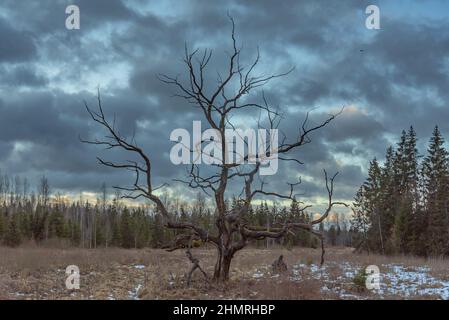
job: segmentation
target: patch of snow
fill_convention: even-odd
[[[256,271],[252,276],[253,278],[258,279],[264,277],[264,274],[262,272],[258,271]]]
[[[321,292],[326,294],[333,293],[343,299],[367,299],[375,297],[382,299],[393,295],[408,298],[419,296],[434,296],[445,300],[449,300],[449,280],[438,279],[430,274],[431,269],[427,266],[412,267],[408,267],[398,264],[386,264],[381,266],[380,281],[380,289],[359,293],[353,290],[354,286],[354,278],[359,271],[363,266],[347,262],[340,263],[329,261],[322,267],[315,264],[308,265],[301,263],[293,265],[289,277],[290,281],[301,281],[305,279],[315,279],[321,281]],[[265,266],[261,266],[249,275],[254,279],[269,278],[276,278],[280,276],[271,274]]]
[[[137,269],[144,269],[147,267],[144,265],[134,265],[134,268]]]
[[[391,272],[381,273],[381,287],[380,292],[390,294],[398,294],[406,297],[428,295],[433,295],[438,296],[442,299],[447,300],[449,299],[449,281],[438,279],[429,274],[430,268],[426,266],[422,267],[405,267],[401,265],[394,264],[384,265],[383,266],[391,270]]]
[[[16,296],[26,296],[26,294],[18,292],[14,293]]]
[[[129,298],[133,300],[139,300],[139,299],[138,295],[140,290],[142,287],[141,283],[140,285],[139,283],[133,291],[128,291]]]

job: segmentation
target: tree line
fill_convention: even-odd
[[[96,200],[92,203],[81,198],[75,201],[69,201],[61,194],[52,195],[47,177],[41,178],[35,192],[30,192],[30,186],[28,181],[19,177],[10,178],[7,174],[0,174],[0,244],[14,247],[31,240],[38,244],[54,240],[62,241],[69,246],[85,248],[113,247],[132,248],[141,248],[146,247],[161,248],[175,239],[177,235],[176,231],[164,228],[165,220],[154,206],[146,205],[131,207],[125,204],[117,192],[110,201],[105,184],[103,184]],[[311,219],[311,214],[301,210],[297,201],[293,201],[289,207],[278,205],[269,205],[265,202],[250,208],[244,219],[253,224],[269,226],[275,226],[277,221],[288,219],[306,222]],[[205,197],[200,193],[189,203],[163,196],[167,206],[175,213],[178,221],[193,221],[205,229],[213,231],[216,212],[208,205]],[[349,245],[351,240],[349,233],[349,224],[342,215],[335,214],[332,222],[320,225],[321,231],[325,230],[330,245]],[[259,247],[268,247],[275,244],[291,247],[295,246],[318,247],[317,239],[305,231],[288,235],[282,239],[255,240],[255,245]],[[234,198],[227,202],[227,206],[236,209],[240,202]]]
[[[416,132],[412,126],[407,131],[403,130],[400,139],[395,148],[391,146],[387,148],[385,160],[382,164],[375,158],[370,162],[367,179],[357,192],[354,203],[354,215],[351,222],[351,228],[356,234],[357,249],[389,254],[409,254],[421,256],[441,256],[449,254],[449,219],[448,210],[449,188],[449,161],[448,152],[444,145],[444,139],[437,125],[433,131],[425,155],[418,153]]]

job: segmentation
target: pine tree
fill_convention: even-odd
[[[448,195],[448,174],[449,176],[448,167],[448,153],[444,147],[444,140],[438,128],[439,127],[435,127],[430,142],[427,153],[422,165],[422,170],[424,193],[424,200],[426,208],[426,212],[424,221],[426,229],[425,234],[422,239],[426,245],[426,251],[428,255],[438,255],[447,251],[448,239],[448,221],[447,217]]]
[[[3,212],[0,211],[0,242],[2,241],[6,233],[7,225],[6,218],[4,216]]]
[[[22,240],[18,223],[17,218],[14,214],[9,218],[9,222],[7,230],[4,238],[4,242],[7,246],[14,247],[15,247],[21,244]]]
[[[155,248],[161,247],[166,241],[165,236],[165,230],[163,227],[163,219],[162,215],[158,212],[156,212],[153,217],[153,219],[151,229],[151,246]]]
[[[385,253],[393,253],[394,249],[392,241],[392,234],[394,229],[395,215],[398,206],[397,201],[397,196],[394,177],[395,152],[392,146],[388,146],[386,153],[386,159],[384,164],[381,169],[380,198],[379,212],[381,217],[381,224],[382,232],[385,238]]]
[[[357,240],[361,238],[375,251],[389,253],[415,254],[420,256],[448,254],[449,238],[448,206],[449,192],[449,156],[444,147],[444,141],[437,127],[435,128],[427,151],[427,155],[420,165],[416,134],[412,126],[407,132],[403,131],[395,151],[391,146],[387,150],[385,164],[379,168],[377,161],[371,161],[367,179],[357,194],[354,204],[355,211],[352,220],[352,230]]]
[[[382,225],[383,223],[381,213],[381,169],[376,158],[375,158],[370,162],[370,166],[368,172],[368,177],[366,181],[363,185],[363,194],[366,199],[364,209],[369,218],[370,228],[368,234],[369,246],[380,252],[384,253],[384,241],[385,237]]]
[[[419,167],[418,160],[420,156],[416,147],[417,143],[416,133],[413,127],[411,126],[407,134],[406,149],[407,175],[407,201],[411,201],[411,207],[408,219],[409,226],[408,243],[407,249],[408,253],[416,254],[419,250],[421,244],[420,237],[420,227],[422,219],[420,203],[419,186],[420,185],[419,178]]]
[[[419,182],[418,175],[419,177],[418,162],[419,154],[417,148],[417,142],[416,133],[413,127],[411,126],[407,134],[405,148],[406,173],[406,177],[407,191],[409,194],[409,198],[411,198],[413,202],[413,208],[416,209],[419,204]]]
[[[414,228],[417,220],[418,190],[419,183],[418,178],[418,152],[416,148],[416,135],[412,126],[407,134],[406,130],[402,132],[401,138],[396,151],[395,162],[393,167],[395,186],[394,188],[396,200],[398,204],[395,211],[395,222],[393,230],[394,234],[392,238],[394,241],[392,243],[396,250],[404,254],[413,252],[416,235]]]
[[[363,245],[368,245],[368,231],[370,227],[370,221],[366,207],[366,199],[363,192],[363,186],[361,186],[357,192],[353,203],[354,211],[351,220],[351,231],[353,235],[353,242],[357,248]]]
[[[147,220],[144,213],[142,209],[135,209],[137,210],[133,210],[131,219],[132,221],[132,230],[134,242],[133,247],[136,248],[141,248],[145,246],[147,244],[148,240],[148,229]]]
[[[117,201],[114,200],[114,205],[111,206],[110,218],[111,226],[111,237],[110,242],[111,246],[116,247],[120,247],[122,242],[121,238],[120,221],[120,217],[117,206]]]
[[[20,231],[24,239],[31,239],[32,237],[32,220],[31,213],[25,212],[20,212],[19,225]]]
[[[134,247],[134,239],[132,231],[132,225],[131,216],[129,211],[128,208],[124,208],[120,218],[120,226],[121,242],[121,246],[125,248],[130,248]]]
[[[106,228],[107,225],[105,220],[104,214],[99,211],[97,211],[95,217],[95,224],[96,228],[94,236],[95,237],[94,242],[96,247],[106,245],[106,233],[107,235]]]
[[[53,212],[49,215],[49,223],[48,221],[49,227],[49,232],[48,237],[51,238],[63,238],[65,237],[64,230],[64,217],[62,213],[58,210]]]
[[[293,235],[287,236],[287,240],[290,241],[290,245],[297,245],[305,247],[309,247],[311,244],[311,237],[310,233],[304,230],[299,230]],[[292,221],[303,223],[308,223],[308,217],[305,213],[300,207],[298,201],[294,198],[291,204],[288,219]]]
[[[331,225],[328,230],[327,234],[331,245],[334,246],[338,245],[337,244],[337,229],[335,225]]]

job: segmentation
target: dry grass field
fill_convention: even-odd
[[[0,247],[0,299],[449,299],[449,260],[427,260],[411,257],[386,257],[375,255],[354,255],[350,248],[327,248],[326,261],[324,268],[318,266],[320,250],[297,248],[290,250],[280,248],[268,250],[250,248],[243,250],[236,255],[231,268],[231,280],[224,286],[206,283],[199,272],[195,272],[190,288],[186,284],[186,273],[191,267],[183,251],[169,253],[163,250],[147,249],[137,250],[115,249],[62,249],[33,247],[9,248]],[[377,265],[380,269],[380,289],[371,292],[355,281],[358,271],[369,265]],[[65,270],[68,265],[77,265],[80,270],[80,290],[68,290],[65,285],[66,275]],[[208,273],[212,272],[215,250],[195,249],[192,254],[200,260],[200,264]],[[271,263],[282,253],[289,270],[284,275],[272,274]]]

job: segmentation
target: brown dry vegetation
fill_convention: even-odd
[[[121,249],[63,249],[32,247],[10,248],[0,247],[0,298],[5,299],[202,299],[335,299],[342,298],[331,290],[323,293],[321,280],[315,278],[305,269],[301,271],[300,280],[294,282],[290,278],[293,266],[299,264],[310,265],[319,263],[321,250],[298,248],[290,250],[278,248],[268,250],[249,248],[239,252],[233,261],[229,283],[221,286],[206,283],[199,272],[194,273],[191,287],[187,288],[185,274],[190,269],[190,264],[183,251],[171,252],[154,249],[133,250]],[[372,264],[380,265],[397,263],[410,268],[426,265],[431,268],[431,274],[446,279],[449,262],[445,260],[427,260],[411,257],[385,257],[377,255],[354,255],[350,248],[331,248],[326,251],[327,272],[331,278],[337,279],[342,272],[338,266],[339,262],[361,267]],[[67,290],[65,286],[65,268],[69,265],[76,265],[80,268],[81,278],[81,289],[74,291]],[[191,251],[200,260],[200,264],[210,275],[213,271],[215,250],[197,249]],[[282,253],[289,269],[288,274],[279,276],[271,275],[270,264]],[[377,298],[368,292],[358,289],[350,283],[340,284],[346,291],[362,298]],[[264,277],[255,277],[259,272]],[[393,295],[386,298],[398,298]]]

